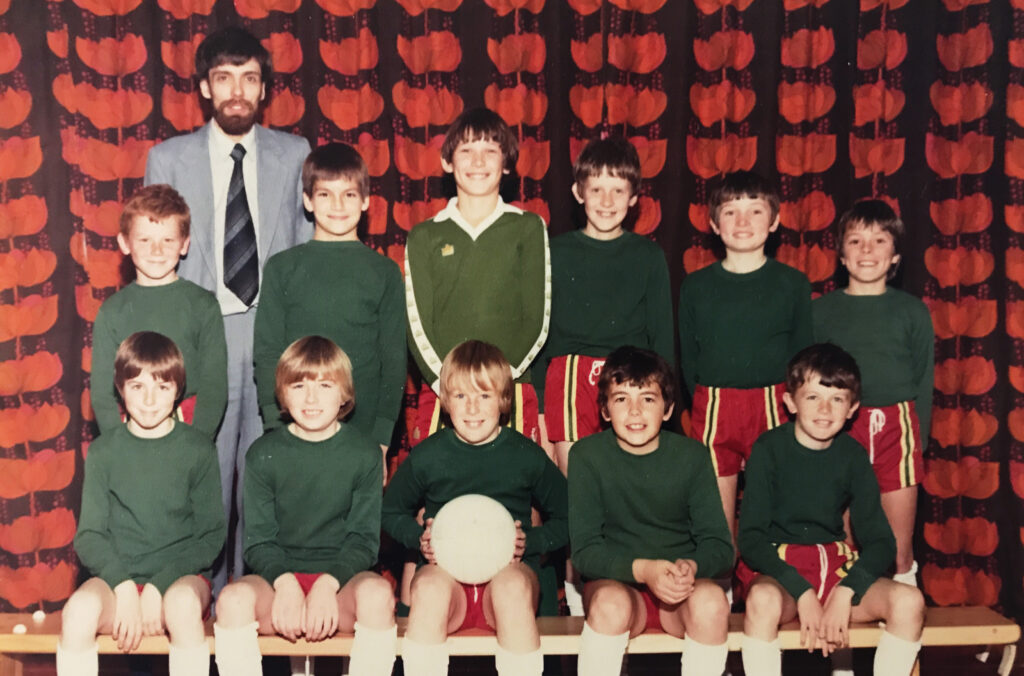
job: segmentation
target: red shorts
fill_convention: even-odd
[[[903,402],[883,407],[861,406],[850,428],[850,435],[867,449],[882,493],[889,492],[919,484],[923,475],[923,453],[920,441],[920,426],[914,402]]]
[[[605,359],[578,355],[566,355],[554,358],[550,363],[546,374],[545,387],[545,422],[549,442],[567,441],[572,442],[601,431],[601,416],[597,405],[598,381]]]
[[[640,585],[635,587],[640,593],[647,612],[645,627],[646,630],[663,631],[662,623],[660,622],[659,601],[646,585]]]
[[[857,552],[844,542],[833,542],[816,545],[782,544],[777,546],[778,555],[783,560],[794,567],[798,572],[813,588],[819,601],[824,603],[833,588],[845,577],[857,558]]]
[[[307,595],[315,582],[323,573],[293,573],[295,576],[304,594]]]
[[[536,443],[540,441],[537,397],[533,386],[529,384],[515,383],[508,425]],[[442,420],[442,408],[438,397],[429,386],[423,384],[419,394],[415,427],[410,437],[410,445],[414,446],[445,425]]]
[[[786,387],[782,384],[758,388],[743,389],[696,386],[692,411],[693,436],[710,449],[716,476],[721,477],[733,476],[742,471],[749,456],[753,444],[762,433],[776,427],[787,419],[782,399]]]
[[[466,613],[462,624],[459,626],[458,631],[466,629],[481,629],[490,632],[495,631],[486,621],[483,606],[484,591],[487,587],[487,583],[475,585],[459,583],[466,597]]]

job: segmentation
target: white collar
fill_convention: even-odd
[[[240,143],[246,151],[246,156],[253,154],[256,146],[256,124],[237,142],[230,138],[225,133],[213,119],[210,123],[211,131],[210,135],[212,151],[217,155],[229,156],[233,149],[236,143]]]
[[[474,240],[503,215],[507,213],[522,214],[523,210],[513,205],[504,202],[500,195],[494,210],[475,227],[468,223],[457,207],[458,197],[451,198],[445,207],[435,215],[433,220],[437,222],[448,220],[452,220]]]

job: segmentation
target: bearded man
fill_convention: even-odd
[[[153,147],[147,158],[145,184],[168,183],[183,195],[191,210],[191,240],[188,254],[180,262],[179,275],[215,293],[223,313],[228,350],[228,404],[217,438],[224,506],[229,522],[233,501],[237,503],[237,528],[229,535],[224,564],[215,573],[214,588],[218,592],[230,574],[237,579],[243,574],[241,537],[243,512],[241,502],[245,452],[262,431],[253,373],[253,329],[263,264],[274,254],[309,239],[312,233],[303,213],[300,168],[311,147],[305,138],[264,128],[256,122],[272,73],[270,54],[250,32],[231,25],[208,35],[200,44],[195,54],[195,72],[201,96],[212,106],[212,120],[194,132],[167,140]]]

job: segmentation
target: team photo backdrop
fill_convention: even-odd
[[[544,216],[553,235],[580,225],[571,192],[571,162],[588,139],[604,134],[626,135],[641,153],[644,182],[631,228],[658,241],[667,255],[675,289],[687,273],[709,264],[720,253],[708,226],[706,198],[717,177],[735,169],[754,169],[779,183],[783,225],[771,245],[777,258],[806,272],[818,294],[838,284],[834,221],[857,197],[884,196],[909,225],[898,286],[925,299],[936,330],[936,397],[915,541],[923,588],[933,605],[994,605],[1021,620],[1024,603],[1024,1],[944,0],[247,0],[0,0],[0,610],[56,609],[71,594],[79,572],[72,547],[84,460],[93,431],[89,404],[91,327],[100,303],[131,279],[115,241],[121,202],[140,186],[149,147],[205,123],[192,65],[195,47],[208,32],[230,23],[242,24],[263,41],[275,63],[262,122],[320,143],[336,139],[356,145],[370,166],[372,193],[362,239],[401,264],[408,229],[441,208],[453,190],[441,171],[439,149],[445,128],[464,108],[484,105],[498,112],[521,138],[519,158],[504,197]]]

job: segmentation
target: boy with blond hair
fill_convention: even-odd
[[[923,595],[917,588],[883,577],[895,557],[895,541],[882,508],[877,481],[864,449],[842,430],[859,406],[860,374],[855,360],[838,346],[816,343],[798,353],[788,365],[784,402],[795,420],[765,433],[757,440],[748,465],[738,539],[740,553],[756,575],[747,595],[742,654],[745,673],[751,676],[781,676],[781,651],[777,638],[779,625],[797,617],[801,630],[801,644],[810,651],[820,647],[824,656],[849,645],[848,623],[882,620],[885,627],[875,653],[874,674],[911,674],[919,650],[925,611]],[[848,508],[860,549],[857,553],[846,542],[843,515]]]
[[[248,676],[262,672],[258,635],[278,633],[289,640],[321,641],[340,631],[354,634],[349,673],[365,676],[384,676],[391,673],[397,645],[393,590],[388,582],[368,569],[375,563],[379,546],[382,458],[377,446],[352,425],[342,421],[355,407],[351,362],[345,353],[326,337],[309,336],[293,342],[280,357],[275,373],[275,394],[290,422],[258,439],[247,453],[245,484],[245,561],[254,573],[224,587],[217,600],[216,659],[221,676]]]
[[[687,676],[720,676],[727,657],[729,606],[724,591],[711,579],[732,567],[733,549],[706,449],[697,442],[662,430],[660,425],[671,417],[675,390],[673,368],[655,352],[623,346],[607,356],[598,386],[600,411],[612,428],[578,441],[569,457],[570,535],[574,565],[585,578],[584,601],[587,616],[581,639],[578,673],[590,676],[618,676],[629,637],[651,627],[685,639],[680,671]]]
[[[137,278],[101,304],[93,328],[91,387],[91,403],[101,435],[123,426],[123,420],[113,386],[115,353],[123,340],[137,331],[155,331],[170,338],[182,353],[186,371],[178,417],[193,425],[211,439],[215,436],[227,403],[226,347],[223,320],[215,297],[210,292],[177,275],[178,260],[188,251],[190,240],[190,210],[181,195],[168,185],[156,184],[139,189],[123,206],[117,240],[121,253],[131,258]]]
[[[681,284],[678,313],[681,368],[692,402],[693,436],[710,448],[724,511],[731,529],[734,533],[738,477],[759,434],[780,424],[785,415],[781,400],[786,364],[793,354],[811,342],[810,285],[806,275],[765,255],[765,245],[771,233],[779,227],[779,197],[769,183],[753,172],[741,171],[726,175],[708,199],[711,230],[722,239],[726,258],[687,276]]]
[[[304,206],[313,214],[314,232],[312,240],[272,256],[264,268],[261,297],[255,321],[254,356],[258,396],[266,430],[281,426],[281,411],[275,398],[275,368],[282,353],[291,342],[306,335],[324,335],[342,348],[352,361],[354,386],[360,398],[348,422],[387,451],[397,421],[406,374],[404,295],[401,273],[396,263],[359,241],[358,226],[369,204],[369,174],[365,163],[357,151],[348,144],[334,142],[315,148],[305,160],[302,172]]]
[[[496,631],[498,644],[495,663],[499,676],[540,676],[544,665],[535,617],[539,593],[538,570],[540,555],[563,547],[567,541],[567,493],[565,479],[539,446],[502,424],[510,412],[513,387],[511,368],[498,347],[472,339],[455,347],[445,358],[440,373],[441,401],[452,423],[422,442],[396,472],[385,494],[382,520],[385,530],[405,547],[419,549],[426,564],[419,568],[412,581],[409,622],[402,649],[405,673],[410,676],[439,676],[448,672],[447,636],[460,629],[472,627]],[[435,563],[430,539],[434,514],[448,501],[465,494],[481,494],[499,501],[515,519],[517,530],[513,560],[487,584],[462,585]],[[536,504],[544,519],[543,525],[531,526],[531,504]],[[424,511],[422,526],[416,516],[421,507]]]
[[[169,669],[171,676],[208,675],[210,662],[202,616],[211,600],[211,567],[223,545],[227,531],[221,506],[219,472],[213,440],[191,426],[176,421],[173,414],[185,390],[186,372],[183,356],[170,338],[154,332],[137,332],[128,337],[119,345],[113,364],[113,382],[127,412],[127,423],[109,430],[92,443],[86,460],[80,517],[74,545],[82,565],[94,575],[73,593],[63,608],[61,634],[56,653],[58,676],[96,676],[98,669],[97,633],[110,633],[123,652],[136,650],[144,636],[170,634]]]
[[[863,375],[862,404],[852,422],[850,435],[867,450],[882,493],[882,505],[897,541],[895,580],[916,586],[917,565],[912,550],[918,486],[924,474],[923,451],[929,437],[934,375],[934,332],[929,311],[921,300],[887,284],[896,274],[905,227],[892,208],[882,200],[862,200],[842,215],[838,223],[839,258],[849,275],[849,284],[812,302],[815,340],[834,342],[855,357]]]
[[[500,195],[501,180],[516,165],[519,138],[495,112],[480,108],[464,111],[449,128],[441,148],[441,167],[455,179],[457,195],[433,218],[412,228],[406,242],[406,297],[409,332],[409,346],[423,379],[413,443],[417,443],[438,429],[441,410],[436,397],[443,356],[466,339],[477,339],[496,345],[508,359],[515,384],[510,419],[515,429],[534,441],[541,442],[536,396],[530,368],[546,340],[550,313],[550,261],[546,227],[541,217],[504,202]]]

